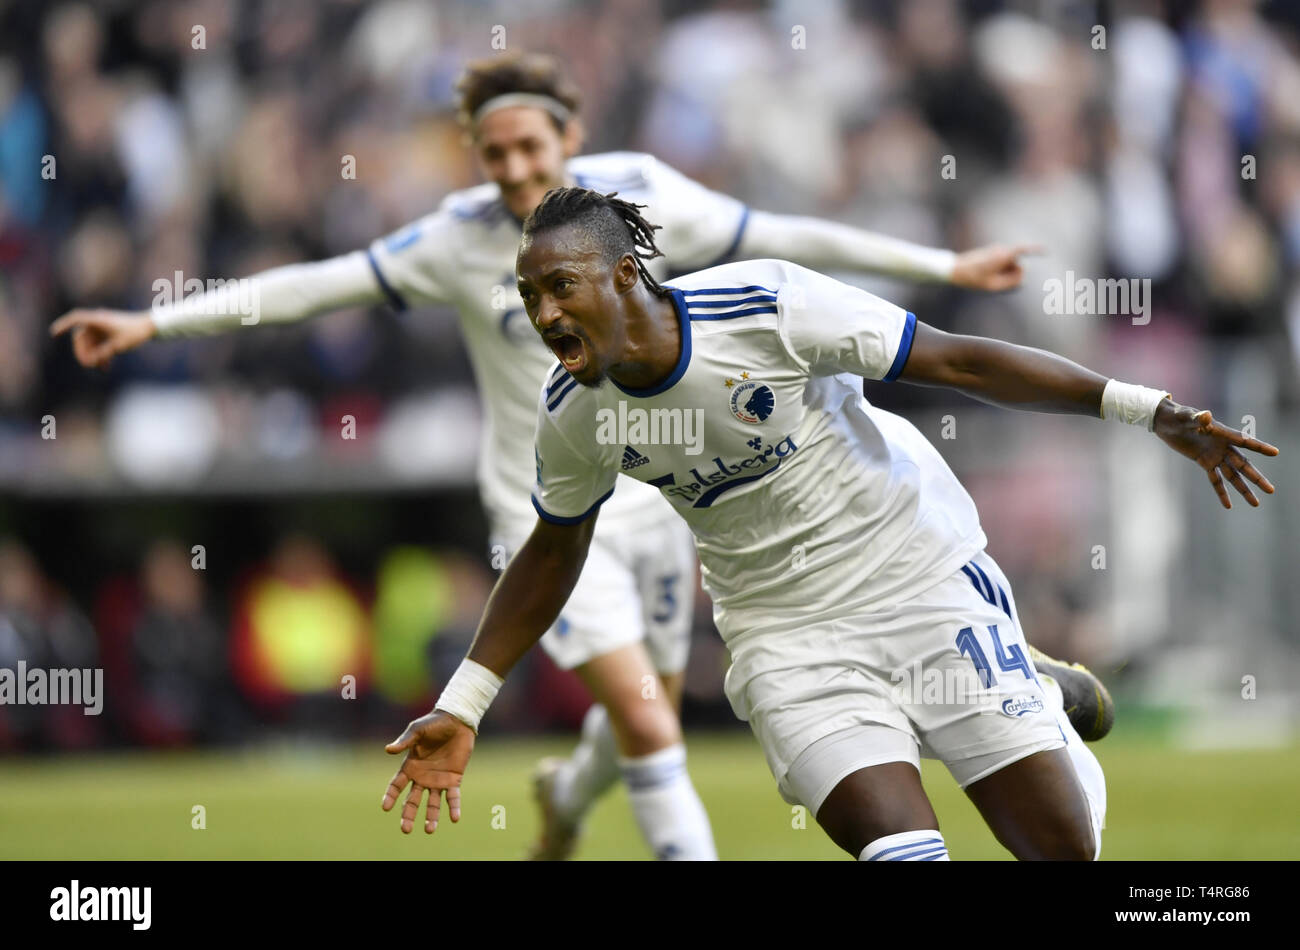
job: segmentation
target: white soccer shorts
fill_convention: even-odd
[[[541,645],[558,667],[568,670],[627,645],[643,640],[656,672],[673,675],[685,669],[689,653],[697,575],[693,536],[686,524],[674,515],[632,532],[610,523],[606,531],[598,521],[582,573],[556,624],[541,638]],[[511,558],[528,536],[500,531],[507,557]]]
[[[744,708],[783,798],[816,812],[839,780],[858,769],[893,761],[907,761],[918,767],[921,756],[943,760],[962,788],[1032,753],[1066,746],[1068,723],[1044,689],[1030,660],[1007,578],[987,552],[980,552],[951,576],[908,600],[837,620],[826,629],[824,659],[816,663],[761,673],[743,684],[728,684],[733,708],[739,716]]]

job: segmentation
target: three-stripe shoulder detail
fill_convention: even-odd
[[[724,320],[766,314],[777,315],[777,291],[757,284],[739,287],[719,287],[682,291],[692,320]]]
[[[549,412],[554,412],[571,392],[578,386],[578,382],[568,372],[564,370],[562,364],[557,364],[548,378],[545,394],[547,408]]]

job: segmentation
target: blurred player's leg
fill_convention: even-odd
[[[675,748],[642,758],[640,762],[622,760],[623,774],[644,832],[650,838],[647,822],[660,823],[667,821],[676,809],[682,809],[677,821],[679,835],[686,835],[685,852],[669,841],[666,850],[655,847],[656,856],[684,859],[717,859],[707,814],[685,771],[685,748],[680,739],[679,719],[685,669],[689,654],[696,573],[694,539],[685,524],[674,519],[637,538],[636,571],[643,619],[645,656],[658,679],[652,682],[644,668],[638,676],[638,701],[644,704],[651,684],[663,687],[657,691],[661,708],[668,708],[679,736]],[[672,785],[667,779],[675,772],[680,775],[678,790],[655,792],[644,784],[663,780],[665,790]]]
[[[619,751],[618,768],[628,786],[629,796],[638,824],[657,857],[664,859],[696,860],[717,858],[707,815],[685,769],[686,756],[676,712],[659,683],[648,654],[640,644],[634,644],[586,663],[577,671],[598,701],[604,706]]]
[[[568,758],[552,757],[542,760],[538,766],[539,781],[547,781],[549,788],[539,789],[539,796],[545,796],[543,808],[554,809],[556,821],[576,827],[590,806],[618,780],[618,749],[605,707],[597,702],[589,708],[584,718],[579,743]],[[541,779],[547,773],[553,773],[549,780]]]
[[[680,717],[685,676],[683,671],[670,674],[660,673],[660,680],[663,685],[664,690],[676,714]]]
[[[564,860],[571,855],[586,811],[620,776],[628,782],[630,800],[639,826],[658,858],[691,859],[716,859],[708,818],[685,770],[685,751],[677,719],[683,676],[679,674],[663,677],[649,689],[650,660],[638,643],[597,658],[575,669],[598,701],[587,712],[580,742],[571,757],[543,759],[535,775],[536,792],[543,815],[543,835],[531,854],[537,860]]]
[[[675,519],[629,536],[598,536],[582,578],[565,608],[565,624],[542,639],[543,646],[557,663],[578,673],[598,701],[587,714],[578,746],[568,759],[543,759],[535,774],[535,788],[543,819],[542,841],[532,850],[535,859],[563,859],[571,854],[584,814],[618,777],[625,777],[638,822],[657,856],[715,858],[709,822],[685,772],[685,753],[677,720],[689,650],[695,576],[694,543],[687,527]],[[682,836],[658,846],[655,838]],[[672,812],[666,821],[659,812]]]
[[[544,799],[543,808],[554,809],[554,821],[576,828],[591,806],[619,780],[618,748],[606,709],[598,702],[589,708],[584,718],[579,743],[569,758],[549,757],[540,762],[537,769],[538,795]],[[675,712],[680,713],[684,674],[660,675],[662,686]]]

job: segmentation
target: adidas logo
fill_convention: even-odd
[[[647,464],[650,460],[630,446],[625,446],[621,466],[622,470],[627,471],[642,465]]]

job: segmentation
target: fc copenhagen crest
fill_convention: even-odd
[[[741,421],[752,424],[757,424],[766,420],[772,413],[776,397],[770,386],[758,380],[746,380],[735,385],[731,390],[729,395],[731,412]]]

